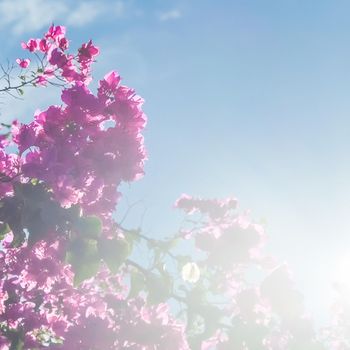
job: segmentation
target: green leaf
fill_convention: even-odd
[[[219,325],[223,315],[222,316],[222,312],[220,309],[213,305],[208,304],[204,306],[203,305],[200,311],[201,316],[204,318],[205,322],[205,332],[208,339],[219,327]]]
[[[97,240],[88,239],[84,239],[78,238],[72,242],[68,252],[66,256],[66,261],[72,265],[72,268],[75,274],[74,279],[74,285],[76,286],[85,280],[94,276],[98,271],[100,263],[100,258],[98,253],[97,244]]]
[[[31,184],[34,185],[34,186],[39,184],[39,179],[35,178],[32,178],[30,181]]]
[[[122,232],[125,234],[125,239],[130,243],[128,244],[133,245],[134,242],[139,242],[141,238],[140,235],[140,230],[138,229],[135,229],[131,230],[126,230]]]
[[[23,89],[19,88],[17,90],[18,94],[22,96],[24,93]]]
[[[157,247],[155,247],[153,248],[154,260],[154,266],[159,266],[161,263],[161,261],[164,255],[164,251],[161,249]]]
[[[164,251],[165,253],[173,248],[175,248],[177,244],[181,241],[179,238],[174,238],[164,241],[159,241],[158,243],[158,247]]]
[[[20,198],[22,198],[26,200],[32,205],[34,204],[35,206],[39,207],[41,203],[49,201],[51,198],[51,196],[44,184],[36,182],[30,182],[28,183],[19,183],[14,186],[15,194]]]
[[[188,292],[187,297],[187,304],[192,306],[190,307],[197,312],[201,309],[202,306],[206,304],[206,301],[207,291],[205,287],[200,285],[201,284],[197,284],[193,289]]]
[[[71,242],[71,244],[69,248],[69,250],[72,254],[78,258],[85,260],[92,257],[97,256],[98,256],[97,243],[97,241],[92,239],[88,239],[78,238]]]
[[[42,220],[45,225],[49,226],[54,227],[57,225],[61,226],[60,225],[62,220],[62,216],[63,210],[58,203],[51,201],[44,203],[46,204],[42,206],[40,210],[40,215]]]
[[[78,205],[73,205],[70,207],[65,209],[65,212],[71,222],[75,224],[81,219],[82,214],[82,210],[80,206]]]
[[[100,235],[102,231],[102,221],[96,216],[86,216],[88,217],[83,217],[76,223],[75,227],[77,231],[82,237],[91,238],[97,239]]]
[[[73,283],[75,287],[79,285],[84,281],[96,275],[99,269],[100,265],[100,261],[97,257],[95,259],[83,262],[79,260],[79,263],[75,265],[74,270],[75,275],[74,276],[74,281]]]
[[[16,248],[21,246],[25,241],[25,233],[22,229],[18,227],[18,228],[14,226],[10,226],[14,236],[12,241],[11,243],[11,247]]]
[[[192,262],[192,259],[193,261],[192,257],[183,255],[176,255],[177,263],[178,261],[180,272],[182,268],[186,263]]]
[[[134,270],[132,270],[130,274],[130,289],[128,297],[131,298],[132,298],[136,297],[139,293],[140,292],[145,289],[146,285],[145,277],[143,273],[136,269]]]
[[[23,230],[21,210],[20,205],[21,207],[21,202],[18,198],[14,197],[6,197],[1,200],[0,211],[0,221],[8,224],[14,236],[14,239],[11,244],[14,247],[18,247],[24,242],[25,238],[25,234]]]
[[[18,339],[19,340],[16,340],[12,341],[11,345],[9,350],[23,350],[24,348],[24,343],[23,341]]]
[[[24,225],[27,229],[29,233],[28,240],[28,244],[31,245],[35,244],[35,243],[44,238],[48,231],[49,227],[49,225],[43,221],[39,211],[38,212],[33,215],[32,215],[23,223]]]
[[[22,329],[16,330],[12,329],[7,332],[7,334],[8,338],[11,340],[11,344],[9,350],[23,350],[24,348],[24,344],[23,340],[22,340],[24,336],[23,331]]]
[[[103,259],[112,273],[116,273],[121,265],[122,265],[131,253],[131,247],[128,241],[124,239],[117,238],[113,239],[101,238],[98,243],[98,247],[101,258]]]
[[[172,290],[173,284],[170,276],[164,273],[161,276],[153,274],[148,276],[146,283],[147,288],[149,292],[147,300],[150,304],[158,304],[166,300],[170,297]]]
[[[7,223],[1,223],[0,226],[0,240],[3,240],[6,234],[11,231],[11,230],[9,226]]]

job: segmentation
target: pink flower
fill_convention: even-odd
[[[48,52],[48,51],[50,47],[50,46],[47,40],[46,39],[42,39],[39,41],[39,45],[40,51],[42,51],[44,53]]]
[[[23,49],[28,50],[31,52],[33,52],[37,50],[38,48],[38,40],[36,39],[31,39],[26,43],[22,42],[21,46],[22,46]]]
[[[69,43],[67,39],[65,38],[63,38],[59,40],[59,48],[64,51],[64,50],[68,49]]]
[[[66,55],[61,52],[57,49],[54,49],[51,54],[48,60],[50,64],[55,65],[59,68],[61,68],[65,66],[67,64],[68,60]]]
[[[97,56],[99,53],[99,49],[95,46],[92,44],[92,40],[91,40],[87,43],[83,44],[79,50],[78,51],[78,61],[81,62],[89,62],[93,60],[95,56]]]
[[[30,59],[22,59],[18,58],[17,57],[16,62],[20,67],[24,69],[28,67],[30,63]]]
[[[38,77],[36,81],[36,84],[39,85],[45,86],[47,83],[47,78],[45,76],[41,75],[39,76]]]
[[[45,36],[46,39],[51,39],[54,41],[58,41],[64,37],[66,32],[66,30],[64,26],[56,26],[52,25],[49,29]]]

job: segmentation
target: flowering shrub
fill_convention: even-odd
[[[16,60],[21,71],[18,85],[6,85],[1,92],[17,91],[22,96],[25,85],[43,86],[60,84],[62,104],[37,113],[28,125],[15,121],[0,136],[0,237],[2,241],[0,283],[0,349],[79,349],[84,350],[105,349],[174,349],[297,350],[350,349],[346,328],[347,319],[338,307],[335,323],[320,334],[316,334],[311,321],[305,313],[302,297],[295,288],[286,265],[280,264],[264,252],[265,234],[261,226],[251,221],[248,215],[237,213],[237,199],[209,200],[182,195],[174,205],[186,214],[185,224],[175,236],[159,240],[145,235],[139,230],[124,228],[111,217],[120,196],[118,190],[120,183],[134,181],[142,177],[146,157],[142,133],[147,120],[141,108],[143,101],[132,89],[122,85],[117,72],[108,73],[99,83],[96,94],[89,89],[92,64],[100,50],[90,41],[81,46],[76,54],[69,53],[69,45],[64,26],[51,26],[43,37],[22,43],[22,48],[37,58],[36,67],[33,58],[20,58]],[[150,261],[138,261],[134,248],[148,249]],[[251,280],[251,272],[258,275]],[[345,320],[339,328],[339,320]]]

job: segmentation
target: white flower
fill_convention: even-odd
[[[181,272],[183,280],[191,283],[195,283],[199,280],[200,276],[200,270],[197,264],[193,262],[187,262],[183,267]]]

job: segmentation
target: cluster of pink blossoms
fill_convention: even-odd
[[[51,106],[46,110],[35,115],[35,120],[29,124],[22,124],[16,123],[13,128],[13,142],[18,146],[21,158],[21,173],[24,177],[42,180],[51,187],[57,199],[64,205],[80,204],[86,213],[93,213],[107,216],[114,210],[117,200],[117,188],[122,181],[132,181],[143,174],[143,165],[145,158],[145,154],[141,132],[145,124],[145,117],[141,109],[142,100],[129,88],[119,85],[120,77],[113,71],[104,78],[100,83],[97,96],[93,95],[83,83],[78,82],[63,91],[62,100],[66,106]]]
[[[62,106],[51,106],[45,111],[36,113],[33,123],[25,124],[14,122],[12,129],[12,140],[19,150],[19,156],[12,156],[12,167],[9,163],[9,155],[2,153],[3,161],[0,171],[10,177],[16,175],[26,178],[34,178],[44,181],[53,191],[57,200],[66,206],[79,203],[86,213],[97,214],[108,218],[114,209],[118,198],[117,188],[122,181],[130,182],[143,175],[143,166],[145,158],[142,131],[146,122],[146,118],[141,108],[143,101],[133,90],[120,84],[120,76],[115,72],[108,73],[100,82],[96,97],[88,88],[87,84],[90,80],[90,67],[99,50],[90,42],[82,45],[76,56],[67,53],[68,43],[63,26],[51,27],[42,39],[30,39],[23,47],[31,52],[40,51],[44,53],[48,63],[37,79],[41,82],[52,77],[52,72],[59,72],[61,77],[72,84],[62,91]],[[1,193],[7,193],[11,188],[4,182],[1,186]],[[74,64],[74,60],[78,61],[78,66]]]
[[[296,290],[286,265],[279,265],[270,257],[263,252],[265,241],[264,230],[261,226],[251,221],[247,214],[243,215],[235,213],[237,203],[235,199],[215,200],[196,198],[183,194],[177,201],[175,206],[185,211],[189,215],[198,214],[199,219],[193,218],[189,221],[190,225],[182,231],[182,235],[188,239],[193,238],[199,253],[197,264],[206,272],[207,280],[202,278],[207,295],[207,304],[202,305],[203,310],[211,308],[207,322],[220,315],[219,319],[223,323],[223,327],[218,327],[212,336],[202,340],[201,350],[227,350],[231,349],[248,350],[262,349],[271,350],[303,349],[314,350],[326,350],[317,337],[312,322],[306,315],[301,294]],[[265,275],[253,283],[249,280],[249,273],[252,269]],[[217,309],[213,308],[216,300],[220,301]],[[202,311],[201,317],[205,317],[206,313]]]
[[[1,135],[0,164],[0,196],[2,241],[0,285],[0,349],[79,349],[83,350],[102,349],[189,349],[184,334],[184,327],[172,318],[166,304],[147,305],[144,296],[129,297],[126,265],[116,273],[111,273],[98,255],[100,251],[106,251],[112,258],[119,253],[110,251],[119,241],[115,239],[120,234],[114,231],[114,237],[100,238],[97,217],[102,220],[102,228],[111,233],[113,225],[111,217],[119,196],[117,189],[121,182],[131,182],[142,176],[145,157],[142,132],[146,122],[146,118],[141,108],[143,101],[133,90],[120,84],[120,76],[115,72],[108,73],[100,82],[95,96],[87,87],[91,79],[91,65],[99,51],[90,41],[80,47],[76,56],[68,53],[69,41],[62,26],[51,26],[43,38],[30,40],[22,45],[23,49],[43,55],[38,70],[33,72],[35,85],[43,85],[57,77],[66,84],[61,96],[63,104],[59,106],[50,106],[46,111],[38,112],[30,124],[14,122],[9,133]],[[79,268],[84,270],[89,263],[90,256],[100,266],[97,271],[83,278],[84,282],[77,286],[74,278]],[[69,216],[59,216],[78,207],[76,222],[93,221],[97,228],[83,226],[78,235]],[[29,67],[30,59],[18,59],[17,63],[24,69]],[[18,153],[7,153],[8,145],[17,147]],[[72,259],[81,263],[74,265]],[[24,238],[26,230],[29,238]]]
[[[194,236],[197,248],[208,253],[208,261],[224,268],[228,268],[234,264],[247,262],[252,259],[257,258],[264,243],[264,233],[261,226],[251,222],[246,215],[232,216],[233,211],[237,206],[237,200],[233,198],[229,198],[224,200],[211,200],[191,197],[187,195],[182,195],[175,203],[176,207],[183,210],[190,215],[198,212],[208,218],[200,228],[189,232],[185,231],[184,234],[187,238]]]
[[[91,65],[99,52],[98,48],[93,45],[91,40],[80,47],[76,55],[68,53],[69,41],[66,37],[66,31],[65,27],[52,25],[44,37],[36,39],[29,39],[27,43],[22,42],[22,48],[32,53],[38,53],[43,55],[35,80],[36,84],[44,85],[56,75],[62,79],[69,82],[81,82],[87,84],[91,81]],[[21,68],[27,69],[31,63],[30,59],[19,59],[15,60]]]
[[[170,315],[166,303],[148,307],[142,298],[127,299],[128,287],[124,284],[122,274],[112,275],[106,269],[102,269],[93,280],[86,281],[78,288],[73,287],[73,274],[69,267],[61,262],[64,252],[58,242],[51,244],[41,241],[33,246],[9,249],[1,254],[0,259],[2,268],[0,276],[1,283],[0,304],[0,326],[2,330],[0,341],[0,349],[10,349],[11,339],[21,335],[24,349],[63,349],[154,349],[188,349],[184,336],[183,326],[177,323]]]

